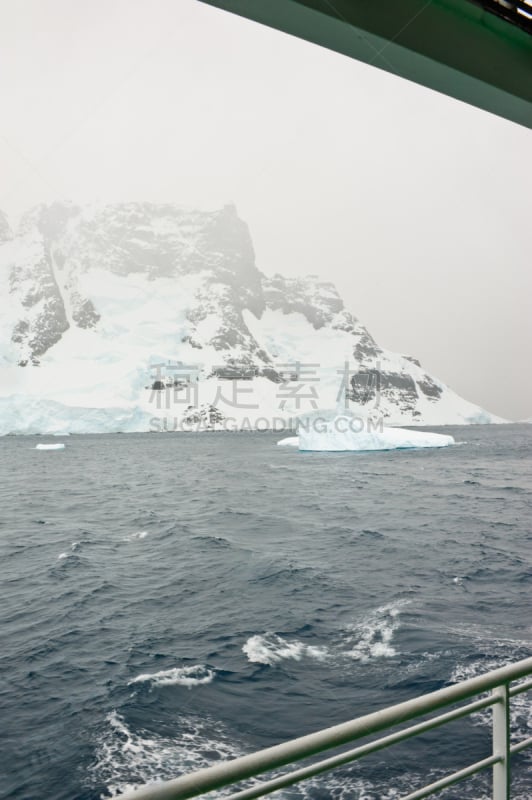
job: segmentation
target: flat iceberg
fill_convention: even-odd
[[[60,443],[50,444],[43,443],[41,444],[37,444],[35,448],[37,450],[60,450],[65,448],[65,444],[64,443]]]
[[[298,436],[284,439],[277,443],[282,446],[296,446],[303,451],[327,451],[331,452],[388,450],[421,448],[444,447],[455,444],[453,436],[420,431],[385,427],[382,421],[359,417],[347,411],[330,411],[326,410],[299,417]]]

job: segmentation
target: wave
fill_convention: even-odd
[[[183,718],[176,720],[179,727],[174,736],[164,736],[144,730],[133,731],[119,713],[113,711],[106,718],[106,725],[97,743],[94,762],[89,769],[86,783],[93,788],[101,791],[103,785],[106,792],[99,797],[117,797],[142,785],[167,780],[210,766],[215,763],[243,755],[247,749],[237,745],[222,724],[214,720]],[[440,779],[447,773],[434,767],[395,774],[392,781],[384,775],[366,774],[364,764],[360,763],[307,780],[279,793],[280,800],[351,800],[355,796],[364,800],[397,800],[417,787]],[[460,784],[460,797],[464,799],[486,800],[490,795],[488,775],[480,775],[476,782],[464,782]],[[526,775],[513,775],[513,795],[516,800],[528,800],[529,786]],[[456,796],[456,787],[439,793],[443,800],[453,800]],[[213,793],[213,797],[221,797],[226,793],[222,790]]]
[[[224,537],[206,534],[201,534],[191,537],[191,541],[199,542],[207,546],[227,548],[233,546],[231,542]]]
[[[399,615],[403,606],[410,601],[404,600],[384,605],[371,612],[359,622],[355,623],[350,629],[345,641],[349,646],[354,640],[355,644],[345,653],[354,659],[364,663],[376,658],[389,658],[398,654],[392,643],[394,636],[400,625]]]
[[[242,754],[221,724],[214,720],[203,720],[191,718],[176,719],[176,736],[164,736],[144,730],[135,731],[129,728],[123,716],[114,710],[106,718],[106,724],[97,741],[94,761],[89,770],[86,783],[99,790],[104,785],[107,793],[101,796],[116,797],[141,785],[169,779],[206,767],[222,759],[234,758]]]
[[[437,781],[449,775],[451,771],[432,768],[404,771],[403,774],[393,773],[393,778],[384,776],[379,778],[366,776],[364,766],[360,764],[333,771],[327,774],[312,778],[279,793],[280,800],[351,800],[399,800],[420,787]],[[458,797],[462,800],[491,800],[491,778],[485,773],[476,776],[468,781],[463,781],[455,786],[440,791],[436,796],[442,800],[454,800]],[[530,784],[526,777],[512,775],[512,797],[516,800],[530,800]],[[458,795],[456,786],[460,787]]]
[[[262,635],[257,634],[248,638],[242,648],[250,662],[271,666],[286,659],[299,661],[304,658],[312,658],[322,661],[326,659],[329,654],[327,648],[309,645],[297,640],[289,641],[274,633],[268,632]]]
[[[146,530],[142,530],[131,533],[124,537],[123,541],[131,542],[134,541],[141,540],[147,537],[150,533]]]
[[[509,659],[508,648],[500,647],[500,656],[482,656],[466,663],[459,664],[454,668],[450,679],[451,683],[456,683],[485,673],[499,668],[509,661],[516,661],[530,654],[525,648],[521,651],[514,651]],[[510,704],[510,720],[512,739],[517,742],[532,736],[532,702],[526,692],[512,697]],[[471,721],[476,725],[491,728],[492,724],[492,709],[488,708],[475,713],[471,715]],[[532,760],[532,753],[525,753],[524,756]],[[518,685],[519,681],[511,685]]]
[[[82,542],[78,541],[73,541],[69,551],[64,551],[59,554],[56,560],[62,562],[67,562],[72,563],[80,561],[79,557],[75,555],[80,551],[82,546]]]
[[[369,529],[363,529],[360,535],[362,537],[366,537],[370,539],[383,539],[386,537],[381,532]]]
[[[348,628],[340,643],[328,646],[309,645],[299,640],[290,641],[275,633],[269,632],[249,637],[242,648],[250,662],[271,666],[284,660],[293,660],[300,661],[304,658],[310,658],[322,661],[334,657],[347,657],[362,662],[367,662],[374,659],[392,657],[398,654],[392,643],[394,636],[400,625],[400,615],[402,607],[410,602],[409,600],[399,600],[379,607]]]
[[[153,686],[157,687],[168,686],[184,686],[190,689],[194,686],[204,685],[211,683],[215,676],[215,671],[203,665],[190,665],[192,666],[178,667],[164,670],[154,673],[149,673],[141,674],[129,681],[128,685],[139,683],[149,683]]]

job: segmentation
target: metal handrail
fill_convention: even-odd
[[[532,657],[436,691],[363,716],[356,719],[164,782],[144,786],[120,796],[121,800],[183,800],[228,786],[341,746],[479,695],[487,691],[492,692],[489,696],[353,749],[245,789],[230,796],[227,800],[251,800],[352,761],[373,752],[489,706],[493,707],[493,736],[492,755],[416,791],[406,796],[403,800],[419,800],[488,767],[493,767],[493,800],[510,800],[510,755],[519,752],[532,744],[532,737],[510,746],[509,706],[511,697],[532,688],[532,680],[509,689],[510,683],[532,674]]]

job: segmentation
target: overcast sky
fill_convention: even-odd
[[[468,399],[512,420],[532,416],[531,344],[532,340],[532,133],[526,129],[340,55],[190,0],[0,0],[0,206],[13,220],[34,203],[56,199],[168,201],[208,210],[233,201],[250,228],[260,270],[291,275],[318,273],[336,282],[345,300],[382,346],[420,358],[424,366]]]

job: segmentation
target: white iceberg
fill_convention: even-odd
[[[49,444],[43,443],[41,444],[37,444],[35,448],[37,450],[60,450],[65,448],[65,444],[63,443]]]
[[[282,446],[296,446],[303,451],[327,451],[331,452],[387,450],[438,447],[445,447],[455,443],[453,436],[422,431],[413,431],[405,429],[385,427],[381,420],[356,416],[347,410],[337,411],[324,410],[300,417],[297,437],[290,437],[277,442]]]

